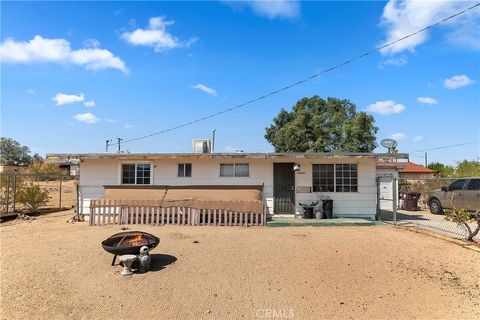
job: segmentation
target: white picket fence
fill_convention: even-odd
[[[92,200],[90,206],[90,225],[96,225],[97,226],[114,224],[125,225],[143,224],[152,225],[180,225],[203,226],[266,226],[266,211],[264,207],[263,213],[245,212],[237,212],[226,209],[197,209],[189,207],[161,207],[153,201],[129,201],[129,202],[104,199]]]

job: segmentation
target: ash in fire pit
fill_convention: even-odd
[[[124,232],[117,233],[111,236],[102,242],[103,249],[112,254],[115,254],[112,263],[112,267],[115,263],[116,257],[118,255],[139,254],[141,246],[147,246],[149,250],[153,249],[159,244],[160,240],[159,238],[151,234],[145,232],[137,231],[130,231]]]

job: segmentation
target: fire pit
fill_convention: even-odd
[[[147,246],[150,250],[154,248],[159,244],[160,240],[159,238],[151,234],[145,232],[137,231],[131,231],[127,232],[123,232],[117,233],[111,236],[102,242],[103,249],[110,253],[114,255],[112,266],[114,266],[117,255],[138,254],[142,246]]]

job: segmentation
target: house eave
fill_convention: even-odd
[[[242,159],[246,158],[257,159],[300,159],[323,158],[368,158],[383,159],[387,158],[392,159],[404,159],[408,158],[408,154],[401,154],[371,153],[350,153],[331,152],[327,153],[81,153],[73,154],[57,153],[47,154],[46,159],[47,162],[55,162],[60,160],[67,161],[74,159],[85,160],[107,159],[130,160],[146,160],[169,159],[175,159],[179,158],[184,159]]]

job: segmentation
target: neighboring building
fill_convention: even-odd
[[[59,158],[51,159],[47,162],[57,166],[61,169],[65,171],[68,175],[73,176],[77,176],[79,173],[79,169],[80,159],[70,158],[66,157],[68,158]]]
[[[200,199],[237,201],[244,198],[256,199],[255,190],[261,190],[260,199],[264,204],[269,214],[292,214],[300,210],[299,202],[309,202],[319,200],[320,194],[334,199],[334,217],[361,217],[375,219],[377,205],[376,170],[376,161],[378,157],[392,157],[392,155],[367,153],[194,153],[172,154],[118,154],[47,154],[47,162],[53,162],[59,159],[80,159],[79,194],[79,213],[87,216],[90,211],[89,206],[92,199],[120,197],[139,200],[160,199],[169,192],[180,200],[190,197]],[[294,164],[298,170],[294,171]]]
[[[26,167],[13,165],[5,165],[1,164],[0,167],[0,174],[9,174],[16,173],[20,174],[25,173],[26,169]]]
[[[399,177],[400,179],[411,180],[420,180],[432,178],[434,177],[434,171],[421,165],[411,162],[401,162],[402,166],[404,167],[399,169]]]

